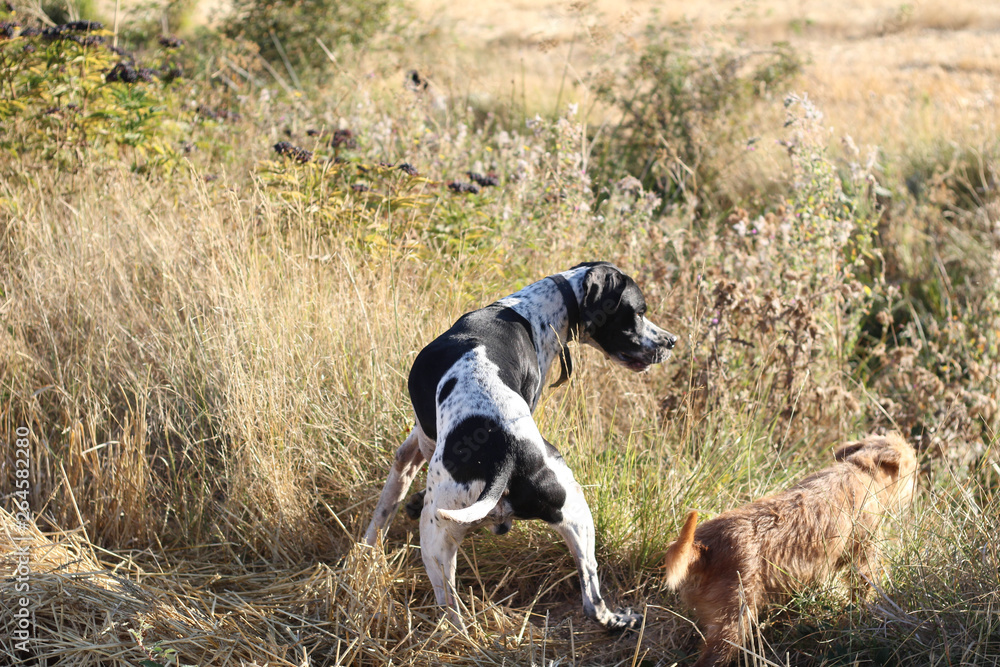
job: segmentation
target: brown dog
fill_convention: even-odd
[[[665,557],[666,583],[672,589],[680,588],[683,601],[692,608],[705,633],[706,647],[695,667],[726,664],[734,659],[763,603],[777,594],[786,593],[825,578],[853,561],[860,576],[855,580],[855,593],[863,578],[871,579],[879,558],[878,533],[885,514],[908,506],[915,489],[916,461],[914,449],[898,435],[892,433],[845,444],[835,452],[835,464],[805,478],[789,490],[723,513],[698,527],[696,511],[690,513],[678,539],[669,546]]]

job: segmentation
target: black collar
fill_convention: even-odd
[[[573,340],[578,340],[582,319],[579,303],[572,287],[561,274],[546,277],[555,283],[561,294],[567,311],[568,323],[567,343]],[[557,387],[565,383],[572,374],[573,367],[568,344],[562,346],[560,357],[561,374],[559,378],[551,387]]]

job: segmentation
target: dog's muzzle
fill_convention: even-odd
[[[669,358],[677,340],[676,336],[663,331],[654,339],[646,341],[639,353],[620,353],[616,355],[618,361],[623,365],[636,372],[644,372],[651,366],[665,361]]]

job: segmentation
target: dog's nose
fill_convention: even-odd
[[[672,350],[675,345],[677,340],[677,336],[671,334],[667,334],[666,337],[665,348]]]

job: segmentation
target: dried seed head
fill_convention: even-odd
[[[163,35],[158,40],[159,44],[165,48],[172,49],[176,49],[181,47],[184,43],[182,39],[172,36]]]
[[[287,158],[292,159],[300,163],[306,163],[312,160],[313,154],[309,151],[296,146],[285,140],[274,145],[273,149],[280,155]]]
[[[178,64],[170,63],[160,77],[164,83],[170,83],[183,76],[183,70]]]
[[[499,182],[497,176],[492,173],[485,175],[486,176],[473,172],[467,172],[467,174],[472,181],[483,187],[492,187],[497,186]]]
[[[405,83],[408,88],[416,92],[426,90],[428,86],[427,80],[422,77],[417,70],[410,70],[407,74]]]
[[[74,31],[87,32],[91,31],[102,30],[104,27],[102,23],[95,21],[77,20],[56,27],[66,30],[64,31]]]
[[[455,193],[479,194],[479,188],[476,184],[454,181],[449,181],[446,186]]]
[[[72,41],[85,47],[90,47],[105,44],[105,37],[98,35],[89,35],[85,36],[73,35],[66,35],[65,39]]]
[[[104,79],[108,82],[113,82],[134,83],[139,80],[139,76],[135,68],[128,64],[119,62],[110,70],[106,74]]]
[[[419,176],[418,170],[410,164],[405,162],[400,164],[397,168],[407,174],[411,176]]]
[[[42,37],[50,41],[66,38],[73,39],[73,41],[80,41],[66,34],[70,32],[89,32],[103,29],[103,24],[95,21],[74,21],[69,23],[53,26],[45,29],[41,31]]]
[[[352,131],[348,129],[338,129],[333,134],[331,141],[331,146],[340,149],[353,149],[357,148],[357,143]]]

